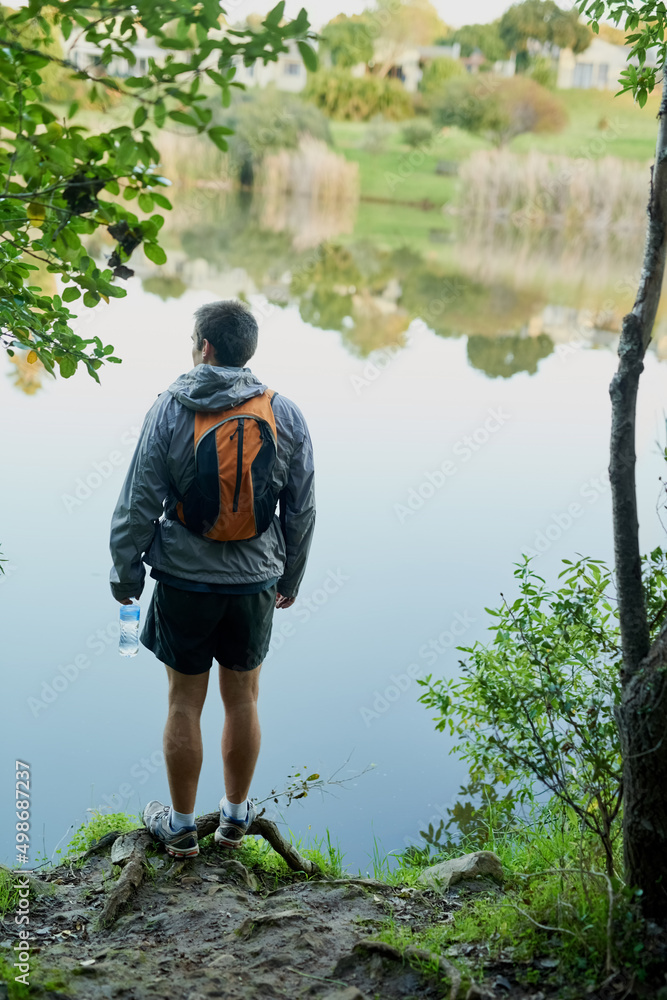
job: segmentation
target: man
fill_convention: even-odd
[[[153,800],[144,809],[143,822],[173,857],[198,855],[194,808],[202,757],[200,720],[213,659],[218,662],[220,690],[225,712],[222,747],[225,794],[220,803],[220,823],[214,839],[226,847],[239,847],[257,812],[248,795],[260,747],[260,731],[257,709],[259,671],[268,649],[274,608],[288,608],[294,603],[305,569],[315,521],[312,443],[302,413],[294,403],[277,393],[273,394],[245,366],[256,350],[258,329],[253,315],[240,301],[219,301],[202,306],[195,314],[192,355],[195,367],[160,394],[148,413],[112,520],[110,545],[113,563],[110,580],[113,595],[122,605],[141,595],[147,563],[156,582],[140,641],[165,664],[169,683],[169,707],[163,744],[172,802],[170,807]],[[204,462],[202,429],[212,428],[213,437]],[[234,503],[223,504],[223,493],[235,486]],[[214,512],[202,514],[196,500],[216,506]],[[252,453],[248,451],[252,431],[260,442]],[[225,517],[238,526],[217,528]],[[238,454],[238,475],[228,473]],[[250,471],[240,469],[252,459],[256,466]],[[260,450],[262,469],[256,468]]]

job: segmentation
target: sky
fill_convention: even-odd
[[[463,24],[490,22],[500,16],[511,4],[512,0],[470,0],[465,5],[458,0],[431,0],[444,22],[453,27],[458,27]],[[313,27],[317,29],[326,23],[337,14],[342,13],[349,15],[361,12],[365,7],[372,6],[370,0],[286,0],[285,14],[289,17],[295,17],[303,5],[308,10]],[[267,13],[278,0],[228,0],[227,4],[223,0],[223,6],[229,14],[233,14],[239,19],[251,13]],[[570,5],[562,3],[563,7]]]

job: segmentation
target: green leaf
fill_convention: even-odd
[[[198,127],[198,121],[194,116],[178,110],[168,112],[168,116],[173,120],[179,123],[196,127]]]
[[[135,128],[138,128],[145,123],[148,117],[148,112],[146,108],[142,105],[137,108],[134,114],[133,119],[133,124]]]
[[[316,52],[306,43],[302,41],[298,41],[297,46],[307,69],[314,73],[318,67],[318,58]]]
[[[167,255],[162,247],[155,243],[144,243],[144,252],[147,258],[158,265],[164,264],[167,260]]]
[[[162,128],[164,126],[166,118],[166,108],[164,103],[162,100],[158,100],[154,106],[153,114],[155,123],[158,128]]]
[[[278,27],[284,15],[285,4],[285,0],[281,0],[267,15],[264,20],[264,24],[270,27]]]
[[[71,356],[63,356],[56,359],[58,364],[61,376],[66,379],[74,375],[77,369],[77,363]]]
[[[79,288],[75,286],[70,286],[64,290],[62,297],[65,302],[71,302],[76,300],[80,298],[81,292]]]
[[[153,201],[157,206],[166,210],[171,210],[172,206],[171,202],[162,194],[151,189],[151,197]]]

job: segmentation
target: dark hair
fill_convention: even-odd
[[[256,320],[250,311],[242,302],[235,300],[224,300],[203,305],[195,313],[195,337],[197,349],[201,349],[204,339],[208,340],[215,352],[216,361],[219,366],[243,367],[256,351],[258,336],[258,328]]]

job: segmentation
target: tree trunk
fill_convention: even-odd
[[[610,387],[612,418],[610,461],[615,557],[623,662],[621,704],[616,712],[623,755],[624,818],[623,823],[624,856],[627,882],[642,891],[641,902],[645,915],[667,924],[667,651],[667,624],[651,648],[646,606],[642,587],[635,474],[635,423],[637,390],[645,353],[650,341],[662,287],[667,241],[667,74],[664,75],[655,161],[652,174],[644,258],[639,287],[632,311],[624,319],[619,348],[619,366]]]

